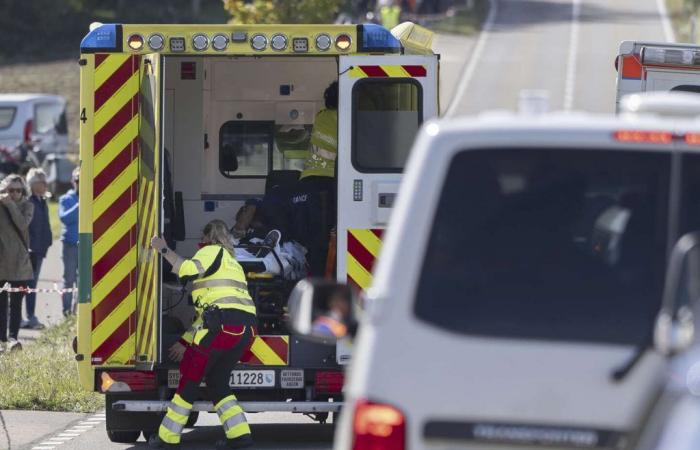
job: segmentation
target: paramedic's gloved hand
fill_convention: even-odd
[[[151,247],[154,249],[159,252],[163,249],[167,247],[167,243],[166,242],[163,238],[158,236],[154,236],[151,240]]]
[[[186,347],[179,342],[175,342],[170,348],[168,353],[170,358],[171,359],[176,362],[180,362],[183,358],[186,348]]]

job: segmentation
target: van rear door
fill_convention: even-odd
[[[160,158],[158,132],[160,120],[158,75],[160,63],[158,55],[137,55],[96,53],[83,56],[85,76],[81,78],[81,153],[82,177],[80,202],[81,232],[88,232],[91,245],[82,247],[80,260],[81,302],[90,304],[89,318],[84,308],[79,311],[82,330],[90,320],[90,352],[92,366],[107,367],[147,367],[156,360],[157,306],[159,268],[158,255],[149,250],[149,238],[159,230],[159,164]],[[79,351],[87,353],[84,333],[79,333]]]
[[[417,131],[422,122],[437,115],[437,56],[340,56],[339,68],[338,184],[338,247],[337,278],[365,290],[370,285],[372,269],[379,250],[382,231],[386,226],[393,206],[404,166]]]

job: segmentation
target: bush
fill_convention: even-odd
[[[71,342],[75,333],[75,318],[70,318],[45,330],[35,343],[27,345],[20,351],[2,354],[0,358],[0,409],[17,409],[78,412],[93,412],[104,407],[104,399],[102,395],[84,390],[79,386],[77,368],[71,346]]]
[[[251,2],[240,0],[223,0],[224,8],[232,17],[230,23],[241,24],[270,23],[303,23],[316,24],[333,23],[343,0],[255,0]]]

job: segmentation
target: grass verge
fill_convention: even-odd
[[[697,40],[697,36],[700,35],[700,18],[697,14],[696,17],[695,41],[691,35],[693,34],[691,22],[691,18],[692,14],[688,8],[686,0],[666,0],[668,13],[671,19],[672,24],[676,37],[676,42],[689,43],[695,43]]]
[[[59,324],[46,329],[34,344],[28,345],[21,351],[6,353],[0,356],[0,409],[13,409],[82,412],[94,412],[104,407],[103,395],[82,390],[79,384],[76,364],[71,346],[71,342],[75,333],[75,319],[72,317]]]
[[[480,30],[483,22],[488,14],[490,4],[489,0],[475,0],[472,9],[463,8],[455,9],[452,13],[435,20],[429,20],[424,24],[431,30],[438,33],[470,35],[474,34]]]

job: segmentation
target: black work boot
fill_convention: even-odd
[[[252,436],[250,434],[246,434],[237,438],[231,439],[219,440],[216,444],[216,450],[239,449],[251,447],[253,444]]]
[[[170,449],[174,450],[176,449],[180,449],[180,444],[173,444],[167,443],[161,440],[157,432],[153,434],[149,437],[148,444],[150,448],[161,449]]]

